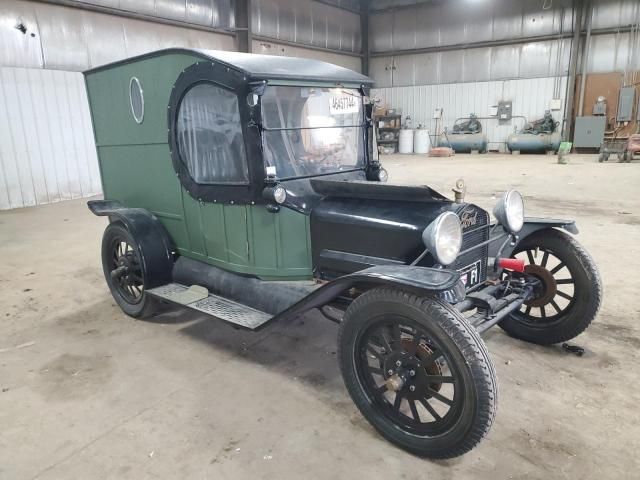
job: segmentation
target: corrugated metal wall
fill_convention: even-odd
[[[360,53],[361,49],[360,20],[359,15],[347,10],[311,0],[252,0],[252,27],[254,35],[319,47]]]
[[[571,30],[571,12],[563,17],[562,8],[571,7],[571,0],[557,0],[550,3],[552,7],[547,10],[541,9],[543,2],[539,0],[488,0],[482,1],[451,0],[432,4],[424,4],[397,9],[382,13],[372,14],[370,18],[370,31],[375,32],[370,40],[371,51],[377,52],[458,45],[494,40],[515,39],[559,33],[561,25],[566,32]]]
[[[374,2],[374,8],[396,7],[390,10],[374,13],[370,16],[371,51],[378,55],[388,53],[371,59],[371,74],[379,86],[395,86],[521,78],[533,78],[568,74],[571,39],[558,37],[571,35],[573,17],[572,2],[568,0],[549,2],[550,8],[542,9],[544,2],[537,0],[497,0],[478,2],[458,0],[401,7],[395,2],[379,0]],[[624,71],[629,57],[631,35],[627,32],[595,35],[591,39],[588,72]],[[630,25],[637,17],[640,5],[637,0],[594,0],[593,30]],[[506,41],[511,40],[519,43],[478,48],[455,49],[455,47],[479,42]],[[396,54],[397,50],[446,48],[450,50],[430,53]],[[640,69],[639,55],[630,69]],[[531,40],[522,44],[522,37]]]
[[[557,76],[567,75],[570,50],[570,40],[551,41],[522,44],[418,54],[390,56],[372,58],[370,62],[370,73],[379,87],[434,84]]]
[[[83,76],[79,73],[50,70],[1,67],[0,72],[0,209],[23,207],[98,194],[101,190],[100,178]]]
[[[459,44],[490,40],[517,38],[559,33],[561,24],[564,31],[570,31],[572,25],[571,10],[574,0],[556,0],[552,1],[536,0],[485,0],[481,1],[459,0],[435,1],[431,2],[411,0],[370,0],[372,26],[380,24],[383,28],[380,39],[372,38],[372,50],[386,50]],[[628,25],[632,23],[638,4],[638,0],[590,0],[594,10],[593,28],[598,29]],[[394,34],[397,42],[410,42],[415,38],[415,45],[403,47],[400,43],[392,44]],[[563,23],[561,12],[565,8],[565,17]]]
[[[511,100],[513,104],[513,114],[524,116],[529,121],[542,117],[548,108],[556,90],[556,78],[546,78],[510,80],[467,83],[453,83],[434,85],[412,86],[373,89],[372,95],[379,97],[384,104],[401,110],[403,117],[410,115],[414,126],[421,124],[427,126],[433,136],[436,130],[436,121],[432,118],[435,108],[444,108],[443,116],[440,126],[451,128],[458,117],[468,117],[471,112],[481,116],[489,116],[489,107],[501,100]],[[503,151],[507,136],[517,128],[521,128],[524,122],[522,119],[514,119],[510,122],[500,125],[497,120],[480,120],[490,143],[489,148]],[[561,97],[563,104],[567,78],[562,76],[560,85]],[[563,119],[562,111],[554,111],[554,118],[562,123]]]
[[[80,71],[158,49],[178,46],[215,49],[234,49],[233,36],[167,25],[141,20],[42,3],[13,0],[3,0],[0,16],[0,65],[22,67],[56,69],[71,71]],[[21,22],[26,28],[24,35],[14,27]]]
[[[354,12],[360,12],[360,6],[361,8],[360,0],[321,0],[325,3],[331,4],[346,9],[350,10]]]
[[[190,24],[222,29],[234,27],[233,0],[72,0],[76,3],[109,8],[122,11],[146,15],[160,19],[174,20]]]
[[[358,57],[329,52],[307,49],[290,45],[282,44],[271,42],[254,40],[252,48],[254,53],[272,55],[277,55],[298,57],[311,58],[335,64],[360,72],[361,70],[361,59]]]
[[[184,23],[184,27],[75,8],[30,1],[14,0],[3,0],[0,12],[0,65],[36,68],[48,68],[72,71],[79,71],[158,49],[178,46],[196,48],[231,50],[235,48],[232,33],[235,24],[231,0],[141,0],[75,0],[77,4],[103,7],[118,12],[145,15],[150,21],[154,18]],[[348,2],[340,8],[310,0],[253,0],[252,5],[252,27],[255,35],[300,44],[297,55],[320,59],[318,51],[303,49],[305,45],[356,53],[361,51],[360,19],[358,14],[345,10]],[[229,30],[229,34],[190,28],[194,26]],[[14,27],[22,23],[27,31],[22,33]],[[331,51],[323,59],[337,58]]]
[[[628,33],[617,33],[613,34],[598,35],[591,38],[587,68],[589,73],[618,72],[623,72],[627,67],[629,58],[631,61],[628,70],[640,70],[640,55],[631,55],[636,49],[631,47],[631,35]],[[640,8],[640,0],[638,4]]]

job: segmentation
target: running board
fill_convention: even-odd
[[[171,283],[145,291],[158,298],[185,306],[190,308],[252,330],[259,328],[274,317],[269,314],[216,295],[210,294],[205,287],[194,285],[190,287],[176,283]]]

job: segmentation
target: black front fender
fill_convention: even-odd
[[[381,286],[394,287],[420,295],[438,296],[449,303],[457,303],[465,298],[465,290],[458,271],[423,267],[400,265],[385,265],[371,267],[351,274],[345,275],[323,285],[304,298],[274,317],[280,319],[294,317],[314,308],[319,308],[329,303],[336,298],[343,292],[353,287],[361,289],[368,289]]]
[[[558,228],[563,229],[574,235],[579,233],[574,220],[554,219],[531,217],[525,217],[523,228],[517,233],[517,241],[513,243],[509,242],[500,250],[507,238],[505,232],[500,226],[492,229],[491,240],[489,247],[489,257],[495,257],[510,257],[517,244],[535,232],[549,228]]]
[[[92,200],[87,203],[89,210],[97,216],[108,216],[111,222],[118,221],[125,226],[135,241],[143,263],[144,281],[145,288],[153,288],[171,282],[171,274],[174,261],[173,256],[174,248],[168,233],[157,217],[147,210],[140,208],[125,208],[118,201],[99,200]]]

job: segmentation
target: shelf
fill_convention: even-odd
[[[397,139],[391,140],[385,140],[377,139],[377,143],[398,143],[398,141]]]
[[[403,116],[400,114],[395,114],[391,115],[375,115],[376,120],[377,119],[382,118],[400,118]]]
[[[378,130],[401,130],[401,127],[379,127]]]

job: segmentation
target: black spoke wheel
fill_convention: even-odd
[[[142,300],[144,287],[142,275],[142,268],[139,256],[134,246],[129,243],[129,239],[124,236],[113,235],[109,247],[112,252],[109,268],[110,268],[110,275],[119,294],[130,304],[137,304]]]
[[[126,228],[120,223],[110,223],[103,236],[102,249],[102,259],[104,275],[113,297],[124,312],[133,317],[144,317],[153,314],[153,300],[145,293],[144,282],[144,264],[139,250],[132,236]]]
[[[339,333],[339,358],[345,384],[353,400],[367,420],[386,438],[401,447],[418,455],[433,458],[449,458],[460,455],[472,449],[487,433],[495,416],[497,388],[495,373],[482,340],[461,314],[438,300],[417,297],[404,292],[384,288],[369,291],[357,298],[347,309]]]
[[[355,363],[359,375],[364,381],[373,401],[388,418],[405,430],[420,435],[434,436],[447,431],[455,422],[462,406],[460,374],[446,349],[430,336],[428,332],[418,323],[407,317],[393,315],[383,315],[360,336],[356,349],[360,356],[360,361]]]
[[[554,229],[546,229],[534,233],[520,242],[511,256],[525,261],[525,273],[539,280],[539,287],[534,291],[535,297],[523,304],[519,311],[513,313],[500,323],[501,327],[514,337],[535,343],[550,344],[562,342],[573,338],[586,329],[596,315],[601,301],[602,291],[600,277],[594,262],[581,245],[572,237],[565,233]]]

